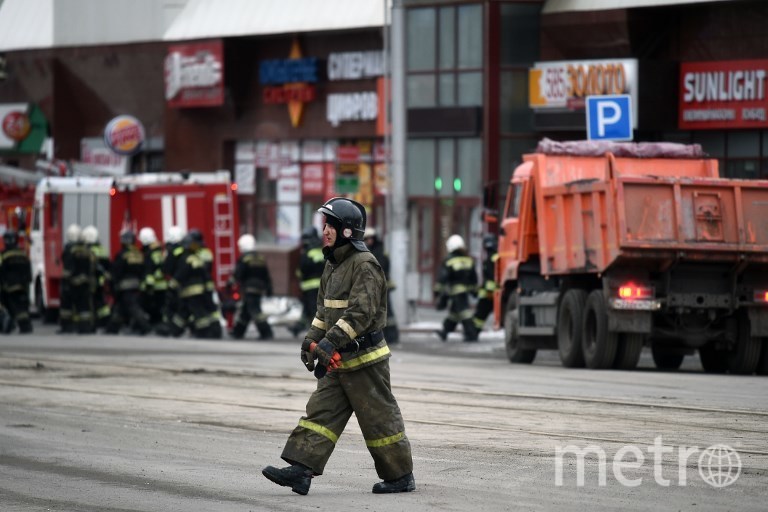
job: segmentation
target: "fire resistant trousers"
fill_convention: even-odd
[[[410,444],[404,430],[404,424],[399,407],[391,391],[388,359],[353,372],[331,372],[319,380],[317,388],[306,405],[306,416],[302,417],[287,442],[281,456],[287,463],[300,463],[310,468],[316,474],[322,474],[338,440],[353,412],[356,416],[368,449],[374,461],[378,476],[383,480],[394,480],[412,472],[413,467]]]

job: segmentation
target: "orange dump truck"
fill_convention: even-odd
[[[716,160],[704,158],[700,146],[663,143],[544,142],[515,169],[499,224],[498,288],[494,301],[497,323],[504,325],[507,354],[511,362],[531,363],[539,349],[558,349],[563,366],[576,367],[634,369],[644,346],[650,346],[657,368],[678,369],[685,356],[698,351],[705,371],[741,374],[768,373],[768,261],[768,181],[720,179]]]

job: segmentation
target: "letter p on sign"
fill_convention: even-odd
[[[587,96],[586,103],[587,134],[589,140],[600,140],[631,141],[633,137],[632,132],[632,112],[630,95],[607,95],[605,96]]]

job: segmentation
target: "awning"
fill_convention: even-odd
[[[5,0],[0,3],[0,51],[27,49],[49,48],[53,46],[53,0]]]
[[[239,36],[293,33],[298,32],[328,31],[375,27],[383,27],[385,18],[385,6],[390,4],[390,0],[273,0],[267,1],[245,0],[190,0],[183,11],[176,18],[165,34],[164,39],[170,41]]]
[[[621,9],[664,6],[683,4],[690,4],[721,1],[742,1],[740,0],[546,0],[542,13],[545,14],[574,11],[591,11]]]

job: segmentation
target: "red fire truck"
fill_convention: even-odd
[[[202,232],[206,246],[213,252],[213,279],[217,288],[223,291],[236,263],[236,247],[239,223],[235,188],[228,171],[219,171],[209,173],[164,173],[131,175],[116,177],[48,177],[39,181],[35,190],[34,213],[30,235],[31,246],[30,255],[33,273],[32,304],[38,313],[49,316],[58,309],[62,268],[61,258],[67,227],[72,224],[97,226],[101,243],[113,258],[120,248],[120,233],[127,228],[137,233],[143,226],[155,229],[159,241],[163,243],[170,226],[177,225],[185,231],[195,228]]]

